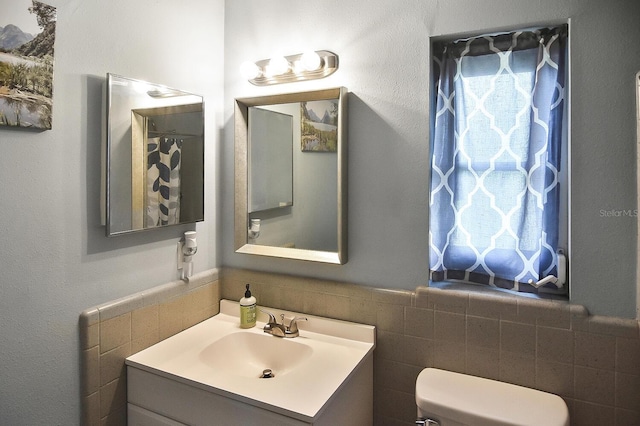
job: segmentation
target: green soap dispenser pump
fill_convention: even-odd
[[[256,324],[256,298],[251,295],[250,284],[246,284],[246,289],[244,297],[240,299],[240,324],[241,328],[253,328]]]

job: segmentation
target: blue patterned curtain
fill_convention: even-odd
[[[559,188],[558,180],[563,129],[563,114],[565,99],[565,67],[567,52],[567,25],[558,27],[473,38],[434,45],[434,68],[437,99],[432,155],[430,214],[430,277],[432,281],[461,280],[529,292],[537,291],[528,281],[537,281],[549,275],[557,275]]]

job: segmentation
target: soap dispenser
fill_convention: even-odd
[[[250,284],[246,284],[246,289],[244,297],[240,299],[240,324],[241,328],[253,328],[256,324],[256,298],[251,295]]]

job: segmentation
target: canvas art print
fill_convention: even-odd
[[[56,8],[34,0],[11,0],[10,4],[5,7],[0,15],[0,126],[40,129],[52,129],[54,47],[56,20]]]
[[[309,152],[336,152],[337,148],[337,131],[338,109],[338,99],[314,101],[301,102],[301,150]]]

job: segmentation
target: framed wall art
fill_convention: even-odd
[[[4,9],[0,17],[0,126],[7,127],[47,130],[52,129],[54,48],[56,23],[56,8],[34,0],[13,0]]]

